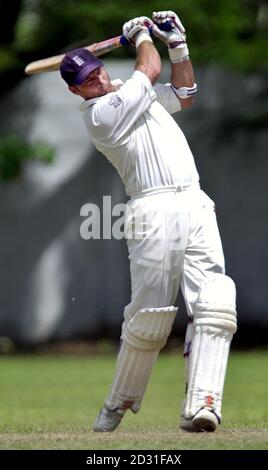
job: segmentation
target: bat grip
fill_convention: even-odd
[[[172,27],[172,25],[170,21],[168,21],[159,25],[158,26],[159,29],[163,31],[171,31]],[[127,40],[125,36],[122,35],[120,38],[120,42],[122,46],[124,46],[129,45],[129,41]],[[152,34],[152,29],[153,28],[149,27],[150,34]]]

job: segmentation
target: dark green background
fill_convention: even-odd
[[[0,0],[0,16],[2,20],[0,35],[0,81],[11,70],[23,70],[26,62],[51,54],[55,54],[78,45],[84,45],[103,40],[121,33],[123,23],[133,17],[141,15],[151,16],[151,12],[168,8],[177,12],[185,26],[192,59],[197,63],[223,63],[244,71],[263,69],[267,63],[267,46],[268,6],[266,0],[171,0],[167,2],[159,1],[101,0],[12,0]],[[129,52],[123,49],[114,52],[113,56],[129,56]],[[160,44],[160,52],[164,51]]]

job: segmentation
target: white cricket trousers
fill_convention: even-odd
[[[162,188],[129,200],[125,223],[125,229],[129,253],[131,281],[131,302],[125,307],[124,314],[125,321],[129,321],[138,310],[145,308],[160,308],[174,305],[180,285],[185,301],[188,315],[192,317],[200,286],[210,273],[225,273],[224,258],[221,241],[217,224],[214,203],[198,186],[193,186],[186,189]]]
[[[214,203],[198,186],[183,190],[167,188],[147,192],[129,202],[125,220],[125,232],[128,244],[131,276],[131,302],[125,307],[122,331],[122,345],[118,356],[116,370],[109,395],[106,400],[106,407],[111,410],[120,409],[122,412],[128,408],[135,412],[139,410],[152,369],[159,352],[168,338],[177,310],[174,306],[180,285],[181,285],[189,316],[192,317],[202,282],[213,273],[224,274],[224,260],[221,242],[217,226]],[[185,346],[188,360],[191,347],[192,329],[188,327]],[[189,361],[186,360],[186,382],[189,383]]]

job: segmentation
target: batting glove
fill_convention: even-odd
[[[157,12],[153,12],[152,18],[154,24],[152,28],[153,34],[167,45],[170,58],[172,63],[176,63],[180,62],[189,58],[189,53],[188,48],[186,42],[186,34],[185,29],[182,24],[176,13],[172,11],[161,11]],[[158,28],[165,23],[169,23],[171,28],[170,31],[163,31]]]
[[[150,35],[149,27],[152,27],[153,23],[152,20],[145,16],[141,16],[128,21],[123,26],[123,34],[125,38],[129,41],[131,45],[138,47],[142,42],[146,40],[152,42]]]

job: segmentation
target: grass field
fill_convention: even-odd
[[[85,449],[89,450],[110,449],[181,449],[268,449],[268,352],[235,352],[231,354],[226,382],[223,412],[224,419],[221,428],[214,434],[188,434],[178,429],[178,420],[180,404],[183,397],[184,382],[183,363],[181,356],[177,353],[161,353],[153,373],[142,409],[136,416],[128,412],[118,430],[110,434],[100,434],[91,432],[91,426],[108,390],[115,362],[115,354],[80,356],[55,355],[43,356],[13,356],[0,358],[1,391],[0,396],[0,449]]]

